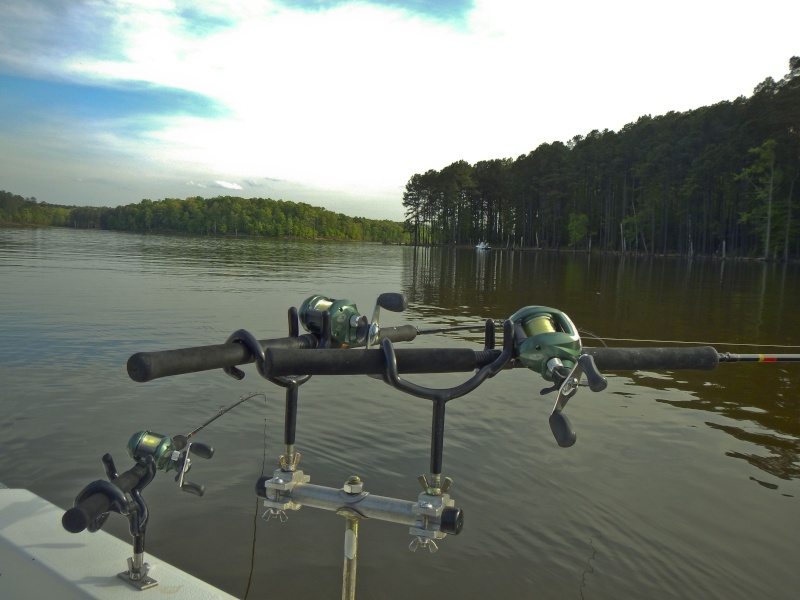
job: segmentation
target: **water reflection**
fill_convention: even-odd
[[[242,406],[203,432],[218,451],[195,475],[209,490],[202,500],[178,493],[169,477],[160,478],[147,490],[155,520],[147,541],[155,554],[241,597],[257,536],[253,596],[299,595],[311,598],[340,585],[342,525],[335,516],[305,507],[285,525],[253,521],[253,483],[264,468],[264,452],[275,458],[282,450],[283,391],[266,385],[250,367],[243,383],[213,371],[139,384],[127,380],[123,365],[132,352],[221,342],[241,326],[268,338],[284,335],[286,308],[313,293],[356,299],[365,313],[379,292],[405,290],[412,304],[404,315],[386,314],[390,323],[460,323],[510,315],[523,305],[542,304],[565,310],[579,325],[607,337],[715,339],[773,343],[796,339],[798,324],[792,309],[798,286],[796,266],[539,253],[400,248],[371,245],[129,235],[91,231],[0,231],[0,332],[0,374],[6,419],[0,425],[9,452],[0,455],[0,474],[7,485],[27,487],[66,507],[85,483],[103,475],[98,458],[108,450],[118,458],[133,430],[185,432],[250,390],[267,387],[268,402]],[[790,598],[800,585],[794,566],[797,486],[796,365],[723,365],[715,372],[616,374],[602,395],[582,391],[567,409],[580,438],[569,451],[556,447],[546,422],[553,399],[539,395],[542,380],[521,370],[505,372],[448,407],[444,468],[455,480],[454,497],[469,519],[463,535],[447,540],[433,558],[407,552],[407,532],[392,524],[366,523],[359,572],[361,597],[404,598],[445,585],[451,595],[469,598],[502,597],[595,598],[662,597]],[[431,406],[369,378],[314,377],[301,391],[297,447],[315,483],[338,486],[351,473],[363,474],[371,492],[396,498],[417,498],[416,476],[427,469]],[[423,336],[413,343],[433,347],[466,345],[459,339]],[[110,530],[129,541],[125,519],[111,519]],[[89,435],[76,445],[75,431]]]
[[[609,337],[651,338],[655,339],[764,344],[796,344],[800,318],[786,299],[795,297],[800,285],[799,265],[779,265],[760,262],[732,262],[643,257],[592,256],[583,254],[540,252],[476,252],[468,249],[421,248],[404,253],[404,290],[411,304],[438,307],[442,316],[500,317],[510,315],[521,306],[533,304],[558,307],[567,312],[583,326],[599,330]]]
[[[720,430],[736,438],[763,447],[771,453],[766,456],[732,451],[726,452],[727,456],[744,460],[759,469],[781,479],[787,480],[797,478],[800,474],[800,456],[798,452],[796,440],[781,437],[771,432],[764,431],[760,432],[748,431],[742,428],[721,425],[716,423],[706,423],[709,427]]]
[[[800,269],[795,265],[740,261],[685,260],[669,258],[600,256],[567,253],[494,251],[481,253],[466,249],[423,248],[409,251],[404,255],[404,290],[414,311],[420,316],[440,323],[459,324],[485,318],[505,318],[523,306],[535,304],[554,307],[567,312],[578,327],[615,340],[609,345],[644,345],[644,340],[693,341],[709,343],[722,352],[796,352],[798,347],[762,349],[761,345],[797,345],[800,319],[791,299],[800,294]],[[800,370],[796,365],[722,364],[713,373],[699,372],[674,373],[663,386],[664,396],[660,401],[677,407],[710,412],[742,424],[738,426],[709,424],[713,428],[767,450],[766,455],[728,453],[784,480],[800,476],[800,404],[796,401]],[[690,392],[691,399],[670,397],[669,391],[676,388]],[[650,377],[644,384],[659,388]],[[587,345],[598,344],[585,335]]]

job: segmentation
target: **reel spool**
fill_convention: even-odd
[[[175,457],[178,450],[172,438],[147,430],[135,433],[130,439],[126,448],[128,454],[131,459],[138,463],[143,463],[148,456],[152,456],[155,465],[158,470],[165,472],[170,471],[174,466]]]
[[[147,458],[151,456],[156,469],[164,472],[168,472],[173,469],[177,472],[175,480],[181,490],[201,497],[205,490],[204,486],[190,482],[184,477],[191,467],[192,461],[190,455],[205,459],[213,458],[214,448],[204,443],[189,442],[187,436],[178,435],[173,438],[147,430],[135,433],[130,439],[126,448],[129,456],[139,464],[146,464]]]

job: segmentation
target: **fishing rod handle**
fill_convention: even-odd
[[[85,529],[102,515],[113,510],[114,501],[108,494],[98,491],[87,496],[77,504],[66,511],[62,517],[62,525],[67,532],[78,533]],[[112,480],[110,484],[115,486],[124,494],[128,493],[139,483],[146,472],[146,466],[138,464]],[[108,484],[104,481],[99,481],[94,484]]]
[[[380,375],[386,372],[385,353],[381,350],[363,350],[352,352],[322,349],[305,350],[270,348],[266,350],[265,370],[268,376],[275,377],[305,374],[314,375]],[[718,362],[718,353],[711,347],[693,348],[584,348],[583,353],[592,356],[599,371],[660,370],[677,370],[681,369],[708,370],[715,368]],[[399,373],[435,373],[466,372],[482,368],[497,359],[501,350],[489,350],[477,351],[466,348],[399,348],[395,351]],[[520,366],[515,361],[510,366]]]
[[[244,345],[236,343],[221,344],[152,352],[142,352],[132,355],[127,362],[127,369],[130,379],[139,382],[145,382],[162,377],[223,368],[254,362],[254,357]],[[260,341],[262,346],[269,345],[276,347],[299,348],[312,348],[317,346],[317,338],[309,333],[295,337],[287,337]]]
[[[321,349],[303,350],[276,348],[267,348],[265,355],[265,370],[268,377],[276,377],[298,375],[380,375],[386,373],[386,361],[385,352],[381,349],[360,350],[343,352],[335,349]],[[477,351],[467,348],[425,348],[421,349],[397,348],[395,351],[398,373],[438,373],[469,372],[492,363],[501,354],[500,350]]]
[[[137,382],[145,382],[163,377],[225,368],[254,362],[253,356],[243,344],[235,343],[228,343],[154,352],[142,352],[132,355],[127,362],[127,370],[130,378]],[[287,337],[258,341],[265,349],[274,348],[297,350],[305,350],[317,348],[319,339],[313,334],[305,334],[294,337]],[[380,328],[379,339],[387,338],[394,342],[413,341],[418,333],[414,325],[402,325],[404,326]]]
[[[713,347],[707,346],[686,348],[655,347],[649,348],[609,348],[605,347],[591,348],[583,348],[582,352],[593,357],[598,369],[602,371],[659,370],[713,370],[719,362],[719,354]]]

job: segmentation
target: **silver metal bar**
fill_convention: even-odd
[[[282,494],[291,498],[292,502],[306,506],[334,511],[344,508],[348,508],[364,518],[386,521],[410,526],[414,526],[418,518],[413,511],[417,501],[408,501],[375,495],[364,492],[357,494],[348,494],[341,489],[322,486],[306,483],[298,483]]]

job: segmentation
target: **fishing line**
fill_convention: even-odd
[[[591,331],[582,328],[578,328],[579,333],[587,337],[589,337],[607,346],[606,341],[617,342],[651,343],[660,344],[715,346],[728,346],[758,348],[791,349],[795,349],[800,348],[800,345],[770,344],[737,343],[731,342],[717,342],[695,341],[643,339],[635,338],[624,338],[602,337]],[[418,330],[418,334],[429,333],[442,333],[450,331],[471,330],[476,330],[481,328],[472,326],[457,326],[455,327],[445,327],[433,329],[422,330]]]
[[[642,343],[682,344],[691,345],[726,346],[758,347],[771,348],[800,348],[800,345],[763,344],[742,343],[722,342],[689,341],[669,340],[638,339],[634,338],[614,338],[606,337],[602,338],[597,337],[598,340],[633,342]]]
[[[672,344],[698,345],[707,346],[734,346],[756,348],[774,348],[795,349],[800,348],[800,345],[764,344],[721,342],[688,341],[670,340],[659,340],[631,338],[623,338],[601,337],[590,331],[582,328],[578,328],[579,333],[585,336],[591,337],[606,346],[605,341],[645,343]]]
[[[594,572],[594,568],[591,562],[595,559],[597,551],[593,544],[593,537],[590,536],[589,540],[589,544],[592,549],[592,553],[587,559],[587,566],[588,568],[584,570],[581,576],[581,584],[579,588],[580,595],[581,599],[584,599],[583,588],[586,587],[586,575]]]
[[[190,438],[227,412],[238,406],[244,402],[257,396],[260,396],[267,400],[266,395],[262,392],[254,392],[246,396],[242,397],[236,402],[228,406],[222,406],[218,409],[218,413],[204,422],[185,436],[187,439]]]
[[[185,436],[181,435],[175,436],[174,441],[181,447],[185,447],[189,439],[226,413],[247,401],[255,397],[263,397],[267,406],[268,400],[266,394],[262,392],[254,392],[242,397],[234,403],[227,406],[220,406],[216,415],[208,419]],[[249,594],[254,568],[257,525],[258,507],[259,502],[257,499],[256,506],[256,512],[254,517],[250,567],[245,594],[245,600]],[[267,420],[265,417],[264,421],[263,444],[263,452],[261,474],[262,478],[266,467],[267,445]]]
[[[251,587],[252,579],[254,572],[255,554],[257,539],[257,529],[260,501],[257,497],[256,501],[253,522],[253,532],[251,548],[250,570],[248,575],[246,588],[243,600],[247,600]],[[263,477],[266,466],[267,458],[267,418],[264,419],[263,440],[263,449],[262,462],[261,477]]]
[[[582,328],[578,328],[578,332],[582,335],[592,337],[604,345],[602,346],[608,346],[605,343],[604,339],[600,337],[596,334],[588,330],[586,330]],[[606,338],[609,339],[611,338]]]

